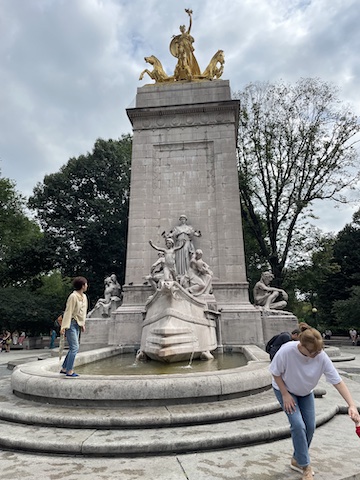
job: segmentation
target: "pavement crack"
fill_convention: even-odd
[[[176,459],[180,467],[184,474],[184,478],[187,480],[189,480],[189,478],[186,473],[182,464],[179,458],[180,457],[176,457]]]

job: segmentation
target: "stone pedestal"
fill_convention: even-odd
[[[262,324],[262,328],[264,337],[265,345],[273,336],[282,332],[290,332],[297,328],[298,328],[298,320],[296,316],[288,312],[285,312],[273,310],[267,311],[262,309],[258,307],[261,313]]]
[[[140,341],[144,307],[150,289],[144,286],[144,275],[148,274],[157,254],[148,244],[150,238],[157,245],[164,245],[163,232],[168,232],[176,225],[181,214],[187,214],[188,224],[201,231],[202,237],[194,239],[194,246],[203,250],[204,259],[214,273],[213,284],[217,307],[221,312],[218,336],[224,344],[254,343],[260,345],[264,343],[260,313],[249,301],[245,265],[236,155],[236,143],[238,128],[239,102],[231,99],[229,82],[224,79],[204,82],[183,82],[150,85],[138,88],[135,108],[126,110],[134,130],[133,142],[129,223],[126,270],[126,281],[122,306],[114,314],[115,322],[112,339],[114,343],[124,345]]]
[[[102,348],[112,344],[110,340],[111,338],[114,320],[110,317],[105,318],[88,318],[86,321],[86,332],[81,334],[80,345],[80,351],[86,351],[94,349]]]

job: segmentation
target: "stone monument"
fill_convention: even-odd
[[[267,315],[250,303],[245,263],[236,152],[239,114],[239,101],[231,98],[229,81],[220,79],[225,61],[223,50],[218,50],[202,74],[194,54],[194,39],[190,34],[192,26],[192,10],[186,10],[190,20],[189,27],[181,26],[179,35],[174,36],[170,43],[170,51],[177,59],[174,73],[168,76],[154,54],[144,59],[153,66],[153,71],[143,70],[140,79],[146,74],[156,82],[138,88],[135,107],[126,110],[133,127],[133,138],[129,218],[125,285],[123,287],[123,303],[112,315],[108,344],[119,344],[125,347],[139,346],[148,298],[154,292],[154,284],[143,278],[152,270],[157,255],[149,245],[149,239],[153,239],[155,246],[163,243],[162,237],[168,232],[176,247],[184,241],[183,248],[176,251],[176,262],[182,274],[186,273],[188,253],[201,249],[211,270],[213,309],[221,314],[215,318],[218,348],[235,345],[254,344],[261,346],[274,334],[284,330],[293,330],[297,324],[295,316],[286,316],[272,327],[268,323],[264,337],[264,321],[268,322]]]

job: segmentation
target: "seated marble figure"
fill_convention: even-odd
[[[100,298],[97,302],[93,310],[89,314],[89,315],[94,312],[102,306],[102,316],[106,317],[110,316],[110,312],[112,305],[116,308],[122,300],[122,296],[121,287],[119,283],[115,274],[111,274],[111,275],[105,278],[104,283],[105,288],[104,291],[104,298]]]
[[[274,310],[283,309],[287,304],[288,296],[286,292],[282,289],[270,286],[271,281],[275,278],[271,271],[262,272],[260,280],[255,284],[253,292],[254,296],[254,304],[261,307],[265,310]]]
[[[164,252],[159,252],[158,254],[158,258],[151,267],[150,272],[150,274],[145,276],[144,279],[148,281],[153,288],[155,290],[159,288],[161,288],[161,286],[164,281],[164,272],[165,260],[165,256]]]
[[[202,260],[203,253],[201,249],[197,249],[192,257],[190,261],[189,267],[185,275],[181,277],[180,284],[190,293],[195,296],[211,293],[212,289],[212,281],[213,273],[203,259]]]

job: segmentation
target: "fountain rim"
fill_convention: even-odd
[[[99,406],[103,405],[168,404],[203,402],[213,399],[218,400],[248,395],[255,391],[270,388],[271,382],[271,375],[268,368],[269,360],[267,353],[255,345],[238,345],[232,347],[233,352],[243,353],[249,362],[246,366],[235,368],[210,372],[176,373],[169,375],[164,374],[136,375],[111,375],[107,376],[93,375],[85,375],[72,379],[60,374],[60,361],[56,358],[23,364],[16,367],[11,375],[11,382],[13,393],[20,397],[40,402],[53,403],[64,403],[71,401],[79,405]],[[83,352],[77,355],[75,366],[120,354],[125,352],[122,346],[111,346],[104,348]]]

